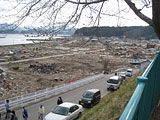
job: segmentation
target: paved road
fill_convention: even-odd
[[[88,89],[95,88],[97,88],[101,90],[102,96],[108,95],[109,91],[107,91],[106,86],[106,79],[113,75],[114,74],[109,74],[111,75],[104,75],[106,76],[102,79],[98,80],[94,82],[79,88],[77,88],[68,92],[64,93],[60,95],[62,97],[63,101],[67,101],[70,102],[78,103],[79,99],[84,91]],[[45,106],[45,110],[46,114],[50,112],[52,108],[56,106],[58,96],[55,96],[51,98],[41,102],[28,106],[27,107],[29,114],[29,119],[27,120],[38,120],[38,108],[40,104],[43,104]],[[20,109],[16,111],[17,117],[18,115],[19,120],[22,120],[22,109]]]
[[[108,74],[110,75],[105,75],[105,77],[104,78],[91,83],[83,86],[84,87],[80,87],[67,92],[59,95],[60,96],[61,96],[64,102],[69,102],[78,103],[79,99],[85,90],[93,88],[96,88],[101,90],[102,97],[108,94],[109,92],[108,90],[107,92],[106,85],[106,79],[107,79],[111,76],[113,76],[113,74]],[[45,107],[45,113],[48,114],[52,109],[53,108],[56,106],[58,96],[54,96],[46,100],[42,101],[38,103],[36,103],[26,107],[29,113],[29,119],[27,120],[38,120],[38,108],[40,104],[43,104]],[[19,119],[19,120],[23,120],[22,117],[22,109],[18,109],[20,110],[16,110],[16,113]],[[134,74],[139,72],[139,71],[137,68],[135,71],[134,69]]]

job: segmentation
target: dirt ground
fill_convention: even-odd
[[[94,44],[82,45],[82,42],[71,40],[66,42],[62,41],[58,42],[36,43],[34,44],[22,45],[6,46],[0,47],[0,59],[6,62],[0,62],[0,69],[4,71],[4,75],[0,76],[0,100],[13,97],[18,96],[39,90],[47,88],[56,86],[62,84],[75,81],[86,77],[101,73],[104,69],[104,61],[108,60],[108,72],[111,72],[116,69],[120,68],[124,68],[128,66],[128,59],[111,56],[106,51],[106,46],[99,44]]]

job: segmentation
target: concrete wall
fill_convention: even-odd
[[[149,60],[142,62],[140,65],[140,72],[141,72],[146,68],[147,68],[150,63],[150,61]]]

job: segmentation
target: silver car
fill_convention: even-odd
[[[120,72],[119,75],[122,79],[123,80],[127,79],[126,78],[126,72]]]
[[[83,107],[81,105],[68,102],[64,102],[66,103],[63,103],[55,107],[50,113],[46,115],[44,120],[73,120],[79,118],[81,116],[83,109]]]
[[[133,72],[133,70],[131,69],[127,69],[126,74],[126,76],[131,77]]]

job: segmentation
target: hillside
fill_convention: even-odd
[[[152,27],[150,26],[134,26],[130,27],[97,27],[99,28],[95,27],[84,27],[76,30],[75,35],[89,36],[106,37],[113,37],[111,36],[119,37],[123,37],[124,35],[128,38],[136,39],[138,38],[142,38],[142,37],[146,39],[150,39],[157,38]]]

